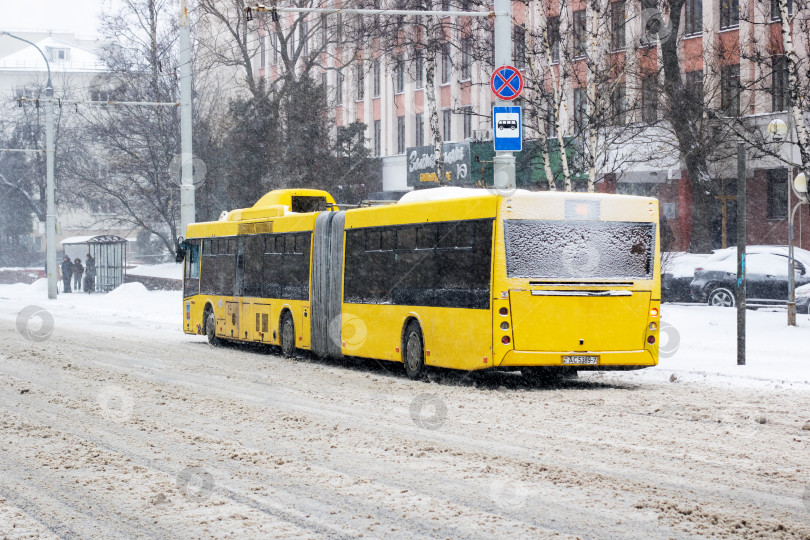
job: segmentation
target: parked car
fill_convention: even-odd
[[[788,290],[788,246],[749,246],[746,250],[746,303],[756,307],[786,305]],[[694,300],[716,306],[734,306],[736,302],[737,276],[737,251],[736,246],[716,251],[695,270],[695,275],[690,285],[691,293]],[[795,269],[795,287],[810,284],[810,251],[794,247]]]
[[[796,298],[796,307],[797,313],[805,313],[810,315],[810,285],[803,285],[805,286],[798,287],[795,292]]]
[[[681,252],[663,252],[661,259],[661,298],[663,302],[692,302],[690,285],[694,277],[695,270],[710,254],[696,254]]]

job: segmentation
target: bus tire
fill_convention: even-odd
[[[214,314],[212,309],[208,308],[205,312],[204,321],[204,325],[205,331],[207,338],[209,344],[213,346],[217,346],[221,345],[221,339],[216,336],[216,323]]]
[[[423,338],[420,326],[416,321],[411,321],[406,328],[404,336],[402,349],[403,353],[403,361],[406,373],[409,378],[413,380],[417,380],[424,377],[426,370]]]
[[[279,337],[280,344],[282,355],[287,358],[293,357],[296,349],[295,340],[295,331],[293,318],[289,311],[285,311],[281,319]]]

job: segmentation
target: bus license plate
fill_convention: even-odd
[[[562,361],[563,365],[577,364],[578,365],[593,365],[598,364],[598,356],[582,355],[562,355]]]

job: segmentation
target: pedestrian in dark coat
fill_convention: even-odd
[[[84,273],[84,267],[81,262],[80,258],[75,258],[73,265],[73,289],[76,291],[80,291],[81,289],[83,273]]]
[[[86,257],[85,266],[85,290],[88,294],[94,292],[95,288],[95,282],[96,272],[95,261],[93,257],[88,253]]]
[[[72,272],[73,264],[68,256],[66,255],[63,260],[61,266],[63,282],[63,292],[67,293],[71,293],[71,284]]]

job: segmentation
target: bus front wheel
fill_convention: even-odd
[[[221,344],[221,340],[216,335],[216,323],[214,314],[212,310],[207,310],[204,320],[205,322],[205,331],[207,338],[209,344],[213,346],[218,346]]]
[[[295,351],[295,334],[293,318],[289,311],[287,311],[282,318],[280,329],[280,342],[282,354],[284,357],[289,358],[293,356]]]
[[[425,374],[426,368],[424,358],[424,348],[422,334],[418,322],[412,321],[407,327],[404,338],[403,349],[403,361],[405,366],[405,370],[408,377],[415,380],[423,378]]]

